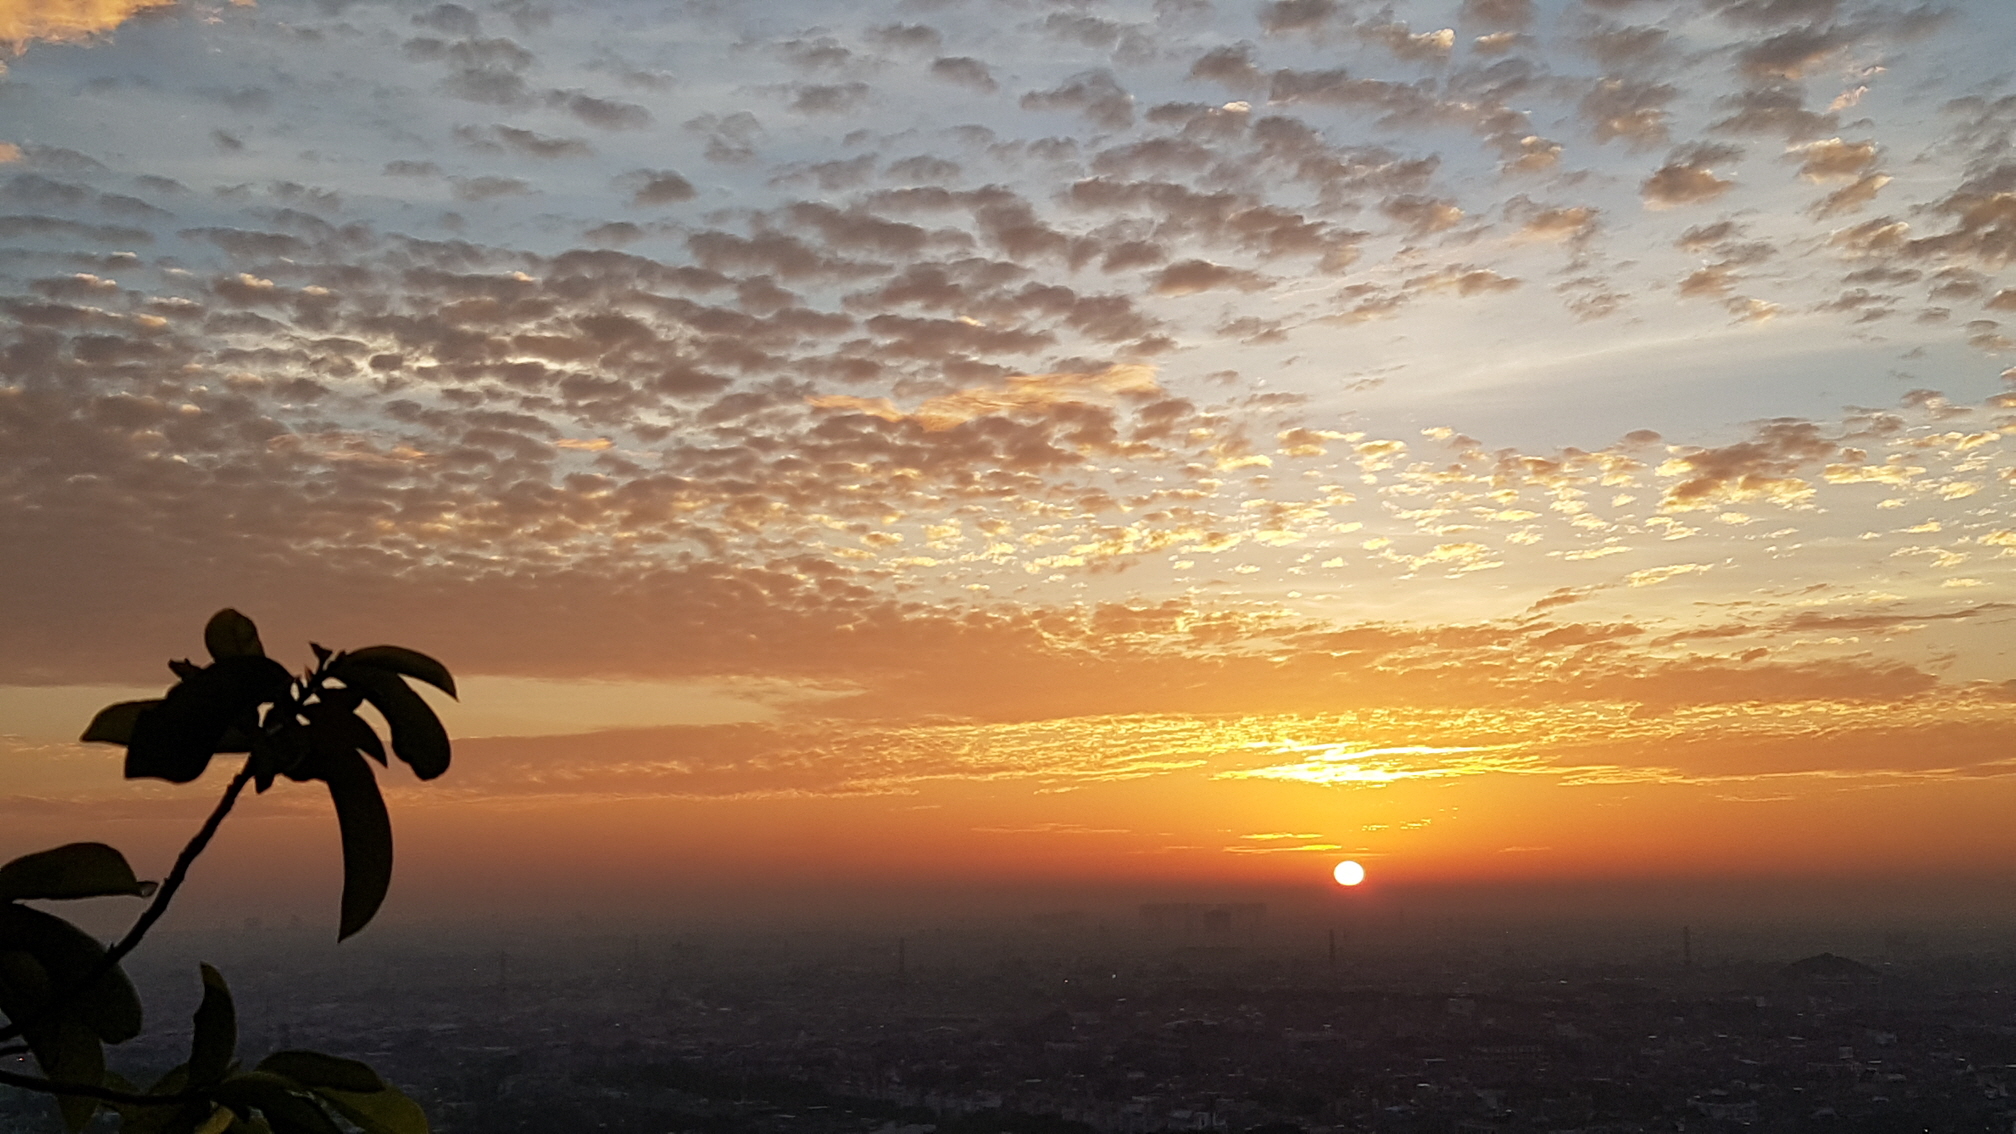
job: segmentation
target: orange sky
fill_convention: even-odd
[[[888,6],[601,10],[563,21],[533,5],[263,2],[257,6],[118,3],[0,7],[8,134],[0,144],[0,854],[117,829],[162,862],[210,787],[120,782],[116,754],[72,741],[99,703],[155,694],[219,606],[250,613],[277,656],[391,640],[436,654],[463,679],[454,771],[427,786],[387,773],[402,851],[392,913],[613,891],[1114,884],[1214,893],[1319,880],[1348,855],[1384,886],[1648,879],[1999,877],[2016,867],[2016,662],[2005,643],[2016,606],[2016,341],[2005,335],[2016,210],[2006,5],[1783,3],[1120,3],[978,21]],[[218,886],[283,906],[297,877],[331,885],[336,842],[317,789],[282,784],[219,847]]]

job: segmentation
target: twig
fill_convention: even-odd
[[[201,1095],[186,1092],[172,1095],[144,1095],[91,1085],[58,1083],[48,1079],[0,1071],[0,1084],[46,1094],[89,1098],[120,1105],[158,1106],[181,1105],[200,1099]]]
[[[26,1030],[44,1021],[116,968],[119,962],[137,947],[150,929],[165,913],[169,904],[185,880],[194,861],[205,849],[253,775],[252,763],[249,759],[233,778],[206,821],[180,853],[169,875],[157,891],[148,907],[119,941],[107,950],[104,956],[84,979],[65,989],[25,1019],[0,1028],[0,1041],[22,1036]]]

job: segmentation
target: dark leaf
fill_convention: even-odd
[[[300,1093],[300,1085],[285,1077],[268,1072],[256,1071],[232,1076],[219,1085],[214,1093],[217,1100],[244,1118],[248,1118],[254,1110],[258,1111],[277,1134],[341,1134],[340,1128],[309,1098]]]
[[[393,865],[393,841],[389,817],[370,767],[354,749],[317,755],[321,776],[327,782],[339,822],[344,868],[339,941],[360,931],[375,915],[389,889]]]
[[[319,643],[309,642],[310,648],[317,659],[318,663],[326,663],[333,654],[333,652],[327,648],[322,646]]]
[[[345,654],[347,660],[384,669],[423,681],[455,697],[457,693],[454,681],[446,667],[430,656],[402,647],[387,645],[377,645]]]
[[[393,752],[411,766],[420,779],[430,780],[444,773],[450,762],[450,742],[445,730],[431,707],[396,674],[389,670],[365,664],[353,664],[350,657],[343,657],[333,665],[331,672],[347,686],[362,694],[386,719],[390,726]]]
[[[29,1037],[38,1061],[48,1078],[59,1084],[101,1086],[105,1072],[103,1049],[98,1036],[80,1020],[63,1018],[47,1031],[53,1034],[42,1044],[37,1044],[33,1036]],[[97,1100],[76,1096],[58,1096],[58,1106],[68,1130],[79,1131],[88,1124],[101,1105]],[[46,1029],[38,1028],[31,1031],[42,1032]]]
[[[264,793],[276,774],[284,774],[299,782],[314,778],[309,768],[312,745],[309,733],[299,725],[287,724],[269,733],[262,734],[253,744],[251,764],[259,791]]]
[[[250,656],[264,657],[264,652],[256,626],[251,620],[234,609],[226,608],[215,613],[206,625],[204,633],[205,644],[214,659],[220,661],[226,658]]]
[[[178,783],[193,781],[204,771],[212,755],[225,745],[225,732],[263,704],[286,699],[293,679],[280,664],[264,657],[229,657],[196,672],[171,689],[162,702],[140,713],[131,732],[125,768],[126,778],[155,777]]]
[[[353,712],[362,706],[365,698],[358,689],[325,687],[317,693],[320,703],[335,705]]]
[[[369,1093],[357,1093],[328,1088],[316,1088],[315,1093],[329,1103],[338,1114],[355,1125],[366,1134],[430,1134],[425,1114],[415,1102],[388,1084],[383,1090]]]
[[[350,707],[325,701],[307,707],[304,711],[317,744],[339,749],[360,750],[373,757],[382,765],[386,764],[386,753],[382,742],[373,728]]]
[[[101,843],[75,843],[18,858],[0,867],[0,901],[47,899],[76,899],[115,895],[150,896],[157,884],[137,880],[126,860],[116,849]]]
[[[73,1014],[38,1019],[41,1008],[56,990],[56,983],[38,959],[19,949],[0,948],[0,1012],[27,1025],[22,1034],[46,1078],[61,1084],[102,1085],[105,1073],[102,1047],[98,1037],[86,1023]],[[88,1122],[97,1109],[97,1102],[75,1096],[57,1096],[57,1104],[67,1127],[75,1132]]]
[[[0,940],[0,1013],[12,1020],[26,1021],[53,993],[53,983],[47,970],[30,952],[4,940]]]
[[[56,991],[76,987],[92,976],[104,959],[105,951],[98,941],[61,918],[13,903],[0,903],[0,950],[18,950],[28,954],[46,971],[49,983]],[[92,982],[70,1004],[64,1016],[81,1020],[108,1043],[122,1043],[141,1032],[142,1008],[132,985],[116,965]],[[0,1010],[16,1021],[35,1014],[41,1007],[41,1000],[27,1004],[0,1004]]]
[[[279,1074],[310,1088],[331,1088],[343,1091],[369,1093],[385,1089],[385,1082],[367,1065],[360,1062],[307,1051],[280,1051],[270,1055],[258,1064],[257,1070]]]
[[[237,1038],[235,1009],[229,990],[220,974],[209,964],[201,964],[203,997],[194,1017],[192,1049],[187,1068],[188,1081],[193,1087],[204,1088],[220,1082],[228,1071],[235,1053]]]
[[[188,1089],[188,1067],[186,1063],[176,1067],[165,1073],[150,1086],[148,1094],[176,1094]]]
[[[193,1100],[182,1105],[145,1105],[136,1103],[110,1104],[120,1115],[119,1134],[198,1134],[213,1117],[214,1105],[206,1100]],[[186,1065],[163,1077],[163,1082],[173,1079],[174,1086],[165,1088],[160,1081],[145,1094],[178,1094],[186,1085]],[[131,1094],[141,1093],[134,1085],[109,1070],[104,1077],[104,1086]],[[229,1121],[228,1113],[218,1127],[219,1132]]]
[[[161,703],[159,699],[115,703],[98,712],[80,738],[80,742],[95,742],[125,745],[129,743],[134,726],[141,713]]]

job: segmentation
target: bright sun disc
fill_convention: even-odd
[[[1355,886],[1360,884],[1365,880],[1366,874],[1364,867],[1355,861],[1347,860],[1341,862],[1334,868],[1333,875],[1337,883],[1344,886]]]

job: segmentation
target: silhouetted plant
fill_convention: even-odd
[[[345,654],[310,643],[317,664],[298,677],[266,656],[254,622],[229,608],[210,618],[203,635],[212,663],[169,662],[179,680],[161,699],[114,704],[98,712],[80,739],[125,746],[124,776],[187,783],[200,777],[217,754],[244,753],[247,759],[161,884],[139,880],[122,854],[104,843],[76,843],[28,855],[0,867],[0,1014],[0,1055],[32,1054],[45,1078],[0,1071],[0,1083],[55,1096],[65,1125],[77,1132],[109,1105],[127,1134],[342,1134],[337,1118],[368,1134],[427,1134],[421,1108],[363,1063],[308,1051],[273,1052],[248,1070],[236,1060],[237,1018],[224,978],[206,963],[189,1059],[143,1090],[106,1069],[103,1045],[129,1041],[142,1031],[142,1006],[120,965],[163,914],[248,783],[262,794],[279,778],[323,782],[332,797],[340,831],[344,874],[338,940],[354,935],[374,917],[390,886],[393,858],[390,821],[367,757],[387,765],[387,747],[357,709],[371,703],[389,724],[391,752],[427,781],[450,766],[450,740],[432,709],[405,681],[413,677],[455,696],[453,677],[437,660],[398,646],[375,646]],[[119,895],[153,899],[125,934],[109,948],[61,918],[21,903]]]

